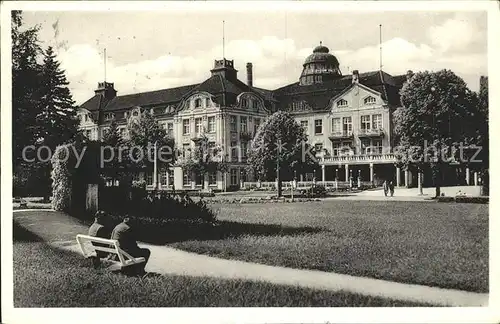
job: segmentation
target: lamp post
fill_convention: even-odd
[[[277,188],[277,197],[280,198],[282,194],[282,189],[280,183],[280,165],[281,145],[281,140],[279,137],[277,140],[277,149],[276,168]]]

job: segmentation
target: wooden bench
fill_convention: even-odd
[[[119,248],[119,244],[117,240],[107,239],[85,235],[79,234],[75,237],[85,259],[86,258],[97,257],[97,251],[101,251],[116,254],[118,257],[119,261],[107,260],[114,264],[107,268],[111,271],[124,269],[126,267],[145,262],[145,258],[143,257],[134,258],[126,252]],[[97,246],[92,244],[95,243],[105,244],[108,246]]]

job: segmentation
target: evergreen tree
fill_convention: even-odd
[[[38,138],[37,133],[36,117],[38,113],[39,106],[37,105],[39,96],[38,90],[40,82],[39,78],[40,70],[39,58],[41,53],[38,37],[39,26],[28,28],[23,27],[22,11],[12,11],[11,21],[12,25],[12,108],[13,160],[13,165],[15,169],[23,164],[22,153],[24,147],[35,144]]]
[[[73,100],[69,89],[67,86],[69,83],[66,78],[65,73],[60,67],[60,63],[58,62],[51,46],[45,53],[42,67],[40,75],[41,84],[40,89],[39,113],[37,117],[38,133],[38,137],[43,140],[44,144],[54,149],[57,145],[65,143],[73,139],[77,132],[78,122],[76,116],[75,102]]]

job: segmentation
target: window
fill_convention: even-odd
[[[363,138],[362,140],[361,138],[361,154],[370,154],[372,152],[371,147],[371,141],[372,140]]]
[[[167,134],[171,136],[175,135],[174,134],[174,127],[173,123],[170,122],[166,124],[167,128]]]
[[[373,141],[373,152],[375,153],[382,154],[382,148],[383,150],[382,144],[382,140],[378,139],[374,140]]]
[[[135,181],[139,181],[140,179],[139,172],[138,174],[137,172],[132,175],[132,180]]]
[[[211,133],[215,132],[215,118],[213,115],[212,117],[208,117],[208,132]]]
[[[216,156],[216,149],[215,151],[216,143],[214,142],[209,142],[208,145],[208,152],[210,156]]]
[[[350,141],[346,141],[348,142],[342,142],[341,151],[342,155],[350,155],[355,154],[355,149],[352,145],[352,142]]]
[[[203,131],[203,129],[202,118],[196,118],[195,121],[195,131],[197,135],[202,133]]]
[[[133,112],[132,115],[135,117],[139,116],[139,112],[137,110]]]
[[[170,169],[167,171],[168,175],[168,184],[169,186],[173,186],[174,184],[174,170]]]
[[[364,130],[370,130],[371,128],[371,116],[369,115],[365,115],[361,116],[361,129]]]
[[[105,114],[105,120],[110,120],[114,119],[114,114],[112,113],[107,113],[109,114]]]
[[[199,108],[202,107],[202,99],[200,98],[196,98],[194,102],[195,108]]]
[[[230,115],[230,131],[232,132],[236,132],[237,130],[237,117],[233,115]]]
[[[252,108],[254,109],[258,109],[259,103],[257,100],[252,100]]]
[[[304,120],[300,122],[300,124],[302,128],[303,129],[305,134],[308,134],[308,121],[306,120]]]
[[[247,132],[247,117],[241,116],[240,119],[240,131],[243,132]]]
[[[183,146],[182,152],[184,158],[185,156],[185,158],[189,156],[189,154],[188,154],[190,150],[190,144],[183,144]]]
[[[231,144],[231,161],[236,161],[238,160],[237,143],[234,141],[232,141]]]
[[[161,178],[160,180],[161,186],[167,186],[168,184],[168,170],[165,170],[165,171],[161,173]]]
[[[255,118],[254,121],[254,133],[257,133],[258,128],[259,130],[260,124],[260,120],[259,118]]]
[[[127,129],[125,128],[121,128],[120,127],[119,132],[121,138],[126,138],[127,134]]]
[[[195,176],[195,185],[200,186],[202,186],[204,181],[204,175],[201,173],[196,173]]]
[[[146,185],[150,186],[153,185],[153,173],[151,172],[147,172],[146,177]]]
[[[190,186],[191,184],[191,178],[188,173],[188,172],[183,171],[183,186]]]
[[[322,134],[323,131],[322,126],[322,121],[321,119],[317,119],[316,121],[315,119],[315,134]]]
[[[205,107],[210,107],[211,106],[210,103],[210,98],[205,98]]]
[[[339,142],[334,142],[332,146],[333,156],[339,156],[341,153],[342,144]]]
[[[337,101],[337,107],[347,107],[347,100],[343,99],[339,99],[341,100]]]
[[[189,135],[190,133],[190,123],[189,119],[184,119],[183,122],[183,135]]]
[[[243,108],[247,108],[248,106],[248,100],[246,99],[241,99],[241,104]]]
[[[370,96],[364,99],[364,104],[366,105],[370,104],[374,104],[376,101],[376,99],[374,97]]]
[[[333,118],[332,121],[332,133],[340,133],[341,131],[341,122],[340,118]]]
[[[247,157],[247,151],[248,147],[246,142],[242,142],[241,145],[241,149],[242,161],[245,162]]]
[[[352,133],[352,118],[350,117],[343,117],[343,133],[347,135],[351,135]]]
[[[208,183],[210,186],[218,184],[217,183],[217,174],[216,172],[212,172],[208,174]]]
[[[237,169],[231,169],[230,172],[230,181],[231,185],[237,185],[238,183],[238,173]]]
[[[87,122],[88,120],[88,116],[86,113],[84,116],[84,121]]]
[[[378,129],[378,130],[382,129],[382,115],[380,114],[375,114],[377,115],[372,115],[373,127],[373,129]]]
[[[128,112],[124,112],[124,118],[126,119],[128,116]]]

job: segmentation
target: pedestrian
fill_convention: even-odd
[[[387,180],[384,180],[383,185],[384,196],[385,194],[386,198],[388,194],[388,185]]]
[[[389,185],[390,195],[392,198],[394,194],[394,185],[393,181],[390,181]]]

